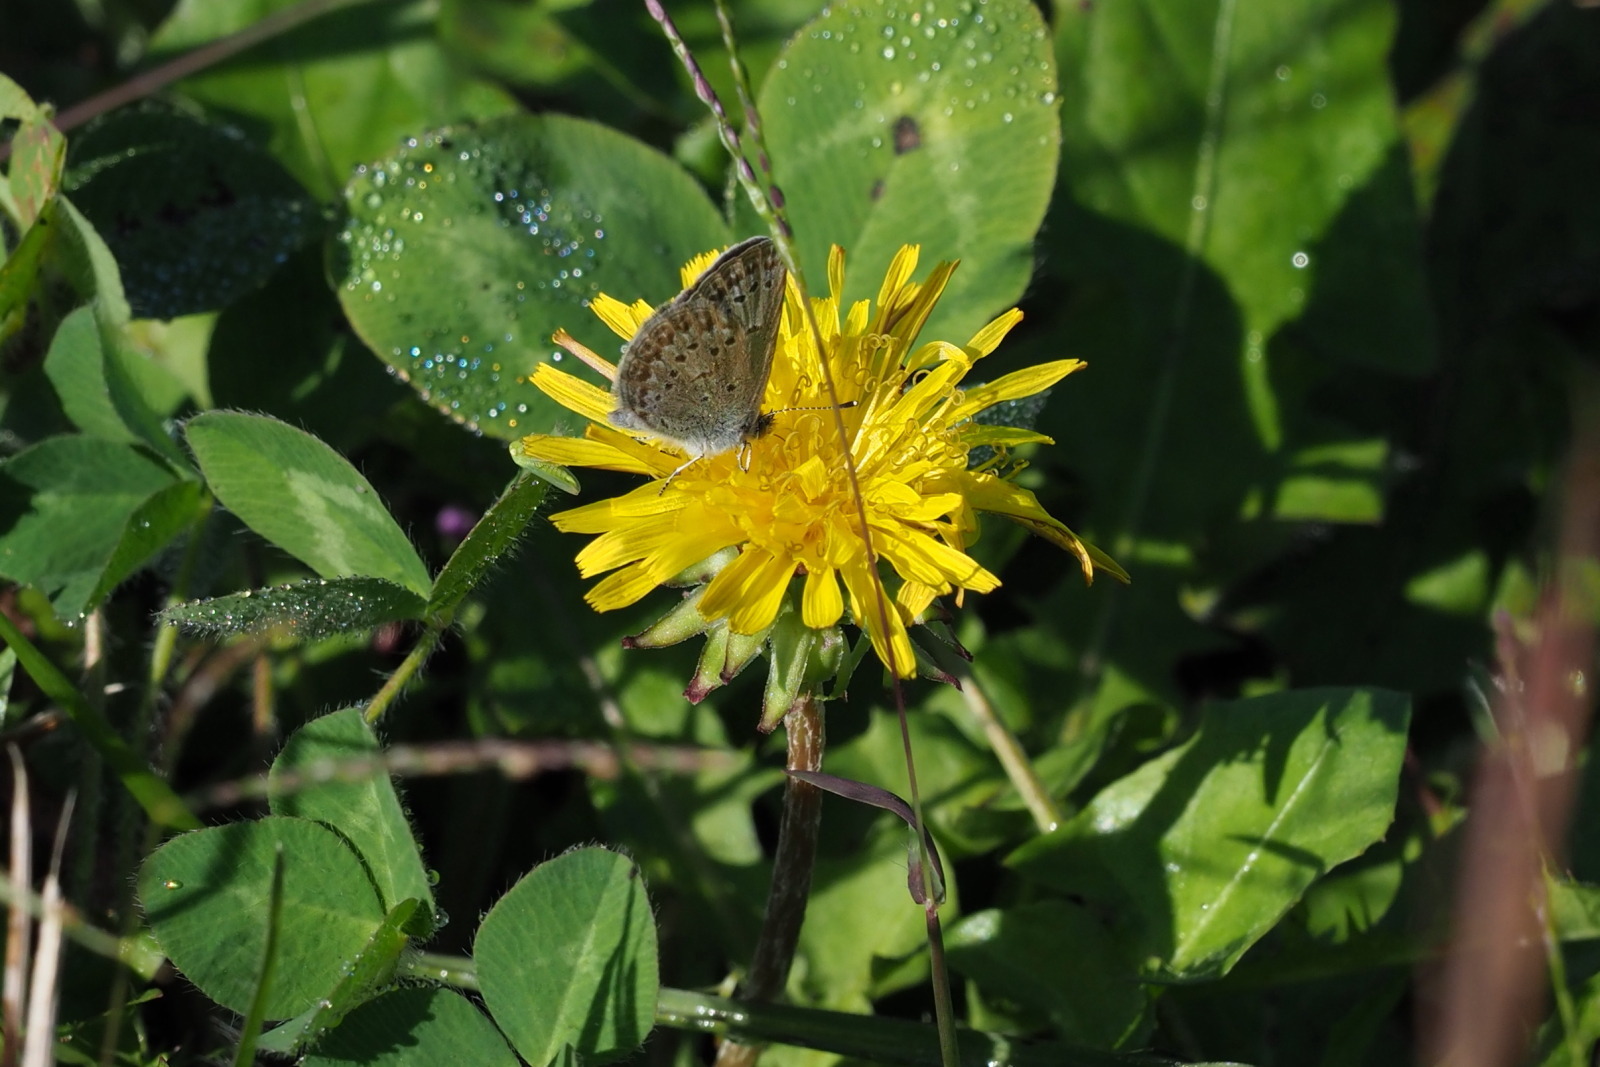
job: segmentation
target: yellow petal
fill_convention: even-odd
[[[632,339],[652,311],[650,305],[641,300],[629,305],[602,293],[591,299],[590,308],[603,323],[625,341]]]
[[[906,285],[915,269],[920,253],[920,245],[904,245],[899,249],[891,262],[879,292],[877,300],[880,316],[897,302],[902,290]]]
[[[688,537],[666,540],[659,548],[636,562],[629,565],[596,585],[595,591],[617,575],[638,571],[638,580],[647,580],[654,585],[661,585],[695,564],[699,563],[726,545],[712,538]]]
[[[901,678],[913,677],[916,671],[915,656],[899,614],[886,600],[874,573],[863,564],[843,568],[840,573],[850,594],[852,614],[858,626],[867,633],[880,660]]]
[[[808,628],[819,629],[835,625],[843,613],[843,600],[836,573],[833,569],[819,566],[809,566],[803,589],[802,608],[802,620]]]
[[[921,616],[931,605],[938,594],[938,590],[915,581],[905,581],[897,592],[895,600],[908,618],[915,619]]]
[[[1081,538],[1059,521],[1048,516],[1044,521],[1029,517],[1007,515],[1014,521],[1061,548],[1072,553],[1078,558],[1086,584],[1091,584],[1096,570],[1100,570],[1125,583],[1130,581],[1129,575],[1116,561],[1093,544]]]
[[[644,463],[608,442],[552,435],[533,434],[522,438],[517,447],[521,455],[566,466],[582,466],[651,475],[656,473],[654,465]]]
[[[948,362],[932,369],[901,395],[900,400],[883,413],[883,421],[891,426],[896,426],[903,421],[920,422],[925,412],[948,393],[954,382],[959,381],[967,369],[964,365],[953,362]]]
[[[947,515],[961,506],[963,501],[959,492],[921,492],[898,481],[882,478],[874,480],[867,493],[867,501],[870,506],[869,519],[876,522],[874,516],[885,515],[902,523],[930,523]]]
[[[589,577],[652,556],[662,559],[664,568],[677,559],[690,557],[689,562],[668,573],[668,577],[690,565],[705,559],[740,539],[739,531],[725,523],[682,522],[679,515],[664,515],[651,520],[619,526],[603,533],[580,551],[576,558],[582,576]]]
[[[560,531],[584,534],[598,534],[639,519],[687,508],[694,501],[685,495],[672,493],[662,494],[655,485],[647,484],[621,497],[604,499],[572,509],[552,514],[549,521]]]
[[[860,300],[852,304],[847,314],[843,333],[847,335],[863,335],[867,330],[870,312],[870,302],[866,300]]]
[[[1054,444],[1052,438],[1034,431],[1011,427],[968,422],[960,426],[957,431],[962,444],[970,449],[985,446],[993,448],[1012,448],[1031,443]]]
[[[1079,558],[1086,581],[1092,581],[1094,570],[1099,569],[1124,582],[1129,580],[1123,568],[1098,548],[1080,538],[1069,528],[1048,514],[1031,491],[991,475],[962,472],[961,479],[965,485],[964,495],[969,505],[979,510],[1002,515],[1015,521]]]
[[[609,392],[589,382],[560,370],[549,364],[543,362],[536,369],[531,379],[531,383],[564,407],[595,422],[604,424],[608,413],[616,408],[616,403]]]
[[[999,316],[983,327],[975,334],[966,347],[979,357],[991,354],[1007,334],[1023,317],[1023,313],[1018,308],[1012,308]]]
[[[795,563],[792,557],[775,555],[757,550],[751,554],[765,557],[763,563],[753,574],[744,589],[739,603],[729,615],[729,626],[736,634],[757,634],[772,624],[780,608],[790,580],[795,570]]]
[[[728,564],[707,584],[698,609],[704,617],[711,620],[727,617],[737,606],[752,578],[759,572],[765,557],[771,555],[767,552],[746,550]]]
[[[1041,364],[1005,375],[991,382],[966,390],[962,402],[949,414],[952,420],[967,418],[998,403],[1033,395],[1051,386],[1073,372],[1084,368],[1087,364],[1075,359],[1067,359]]]
[[[965,348],[943,341],[934,341],[922,345],[906,359],[905,365],[908,376],[926,367],[930,367],[945,361],[953,361],[970,370],[972,360]]]
[[[909,345],[916,337],[945,289],[959,262],[940,262],[930,273],[927,279],[921,286],[908,306],[893,315],[890,331]]]
[[[646,564],[640,562],[608,575],[589,590],[585,595],[585,599],[598,613],[627,607],[637,602],[659,585],[660,581]]]
[[[698,254],[680,269],[680,289],[687,289],[704,274],[721,254],[720,250],[713,250]]]
[[[903,528],[882,531],[880,552],[902,577],[939,589],[955,585],[985,594],[1000,586],[999,579],[968,556],[919,531]]]
[[[659,478],[667,475],[683,466],[688,457],[679,447],[663,440],[652,438],[639,439],[607,424],[591,423],[585,430],[585,437],[608,444],[615,450],[629,457],[641,468],[641,472]],[[658,494],[661,488],[658,484],[655,488]]]

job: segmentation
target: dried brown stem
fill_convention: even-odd
[[[1544,942],[1545,872],[1559,868],[1577,786],[1575,755],[1583,749],[1592,711],[1596,642],[1592,604],[1584,604],[1580,570],[1600,557],[1600,388],[1591,385],[1576,405],[1571,451],[1563,486],[1563,515],[1554,579],[1546,589],[1524,638],[1507,618],[1498,622],[1499,691],[1492,710],[1501,736],[1483,755],[1474,783],[1451,940],[1435,984],[1436,1002],[1425,1024],[1426,1062],[1457,1067],[1498,1067],[1523,1062],[1529,1040],[1543,1012],[1547,960],[1536,949]]]
[[[632,767],[688,774],[729,768],[735,762],[732,753],[681,746],[631,745],[621,754],[615,746],[601,742],[484,740],[434,743],[422,745],[393,745],[368,758],[317,760],[298,770],[278,774],[270,786],[275,793],[291,793],[329,782],[360,781],[380,774],[407,777],[441,776],[493,769],[509,779],[523,779],[556,770],[576,768],[596,778],[608,780],[618,777],[625,761]],[[268,783],[264,775],[222,782],[193,793],[186,799],[198,810],[230,806],[267,795]]]
[[[772,1001],[782,994],[797,947],[809,896],[820,825],[822,793],[817,787],[793,777],[786,778],[782,817],[765,915],[752,962],[738,993],[742,1000]],[[788,748],[787,770],[820,771],[825,744],[825,729],[820,701],[809,694],[801,697],[783,719]],[[715,1067],[753,1067],[760,1055],[760,1046],[746,1045],[730,1040],[720,1045]]]
[[[14,1067],[22,1044],[14,1036],[21,1034],[26,1005],[26,975],[30,956],[32,925],[30,917],[20,899],[31,887],[31,820],[26,770],[20,752],[15,745],[7,744],[7,752],[12,770],[12,799],[9,885],[11,890],[3,985],[3,1032],[14,1037],[0,1044],[0,1067]]]

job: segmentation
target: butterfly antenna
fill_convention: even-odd
[[[798,406],[773,409],[769,414],[775,415],[793,412],[810,412],[831,410],[830,405],[817,405],[815,406]],[[837,406],[844,409],[852,408],[858,405],[858,401],[847,401]]]

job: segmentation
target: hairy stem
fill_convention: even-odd
[[[391,704],[396,700],[438,646],[443,630],[442,624],[434,624],[427,628],[405,659],[375,695],[364,712],[365,721],[370,725],[378,722]]]

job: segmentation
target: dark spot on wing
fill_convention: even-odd
[[[903,155],[920,148],[921,144],[920,128],[916,121],[908,115],[904,115],[895,121],[893,129],[895,155]]]
[[[881,178],[874,182],[869,194],[870,201],[875,202],[881,198],[885,189],[885,183]]]

